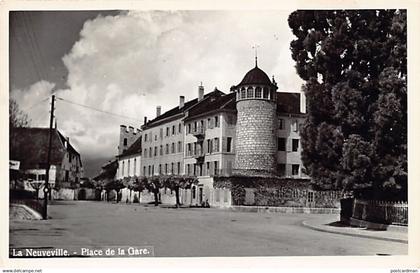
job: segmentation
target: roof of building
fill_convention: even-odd
[[[180,108],[179,106],[173,108],[167,111],[154,119],[147,122],[143,127],[143,129],[145,129],[156,126],[162,124],[165,120],[182,113],[199,102],[197,97],[194,99],[184,103],[184,107]],[[214,95],[215,92],[222,92],[218,90],[214,91],[209,93],[205,95],[204,96],[203,100],[210,96]]]
[[[190,120],[197,116],[205,115],[207,113],[215,111],[225,110],[229,110],[236,111],[236,106],[235,93],[226,94],[216,88],[211,94],[213,94],[192,107],[188,111],[188,115],[184,120]]]
[[[14,128],[10,134],[10,159],[21,161],[21,169],[30,169],[45,168],[47,163],[49,139],[49,128]],[[79,154],[72,145],[67,145],[67,149],[64,144],[66,139],[57,129],[53,129],[52,140],[52,145],[50,163],[52,165],[61,165],[66,149],[70,152]]]
[[[138,154],[142,155],[141,154],[142,150],[142,136],[138,137],[136,141],[126,150],[120,155],[118,155],[119,158],[133,155]]]
[[[93,178],[93,180],[97,181],[114,179],[116,173],[118,168],[118,162],[116,159],[112,159],[114,160],[108,162],[102,166],[102,170],[101,170],[100,174]]]
[[[277,111],[278,113],[297,114],[302,114],[300,110],[300,93],[282,92],[277,92]]]
[[[274,85],[271,81],[267,74],[256,65],[254,68],[247,72],[242,80],[237,86],[237,87],[245,85],[256,84],[269,85],[273,86]]]

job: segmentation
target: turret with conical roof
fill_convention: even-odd
[[[275,134],[277,118],[276,111],[276,95],[277,85],[271,81],[267,74],[259,68],[256,60],[255,67],[246,73],[241,82],[237,85],[232,87],[231,91],[236,93],[237,109],[236,144],[235,161],[235,172],[242,175],[269,174],[274,174],[276,171],[276,162],[277,144]]]

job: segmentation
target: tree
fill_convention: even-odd
[[[19,106],[16,101],[12,98],[10,98],[9,103],[9,127],[10,129],[15,128],[28,127],[30,123],[30,121],[27,114],[21,110],[20,110]]]
[[[154,196],[154,202],[155,206],[158,206],[159,204],[159,189],[163,187],[162,182],[162,180],[158,178],[160,177],[154,176],[150,178],[143,178],[147,180],[145,180],[145,184],[146,188],[149,192],[153,192]]]
[[[291,42],[292,57],[296,62],[296,71],[305,82],[303,89],[307,98],[307,116],[301,133],[302,143],[302,160],[308,173],[319,188],[326,189],[372,189],[376,198],[406,198],[407,182],[407,55],[406,10],[345,10],[311,11],[307,10],[291,12],[288,22],[293,34],[298,38]]]
[[[176,207],[177,209],[180,205],[179,189],[185,189],[190,188],[193,184],[197,184],[198,182],[197,178],[188,176],[183,176],[179,175],[177,176],[171,175],[167,176],[161,176],[161,179],[163,187],[169,188],[171,190],[175,191],[176,201]]]

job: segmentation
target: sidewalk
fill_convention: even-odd
[[[303,226],[319,231],[340,234],[344,235],[360,237],[380,240],[397,242],[404,243],[408,244],[408,232],[406,227],[401,227],[393,228],[390,230],[370,230],[365,228],[353,227],[344,225],[339,223],[339,215],[329,217],[306,220],[302,222]]]

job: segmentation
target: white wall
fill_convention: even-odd
[[[130,156],[124,157],[123,157],[118,160],[118,167],[116,175],[116,180],[121,179],[125,177],[134,176],[140,176],[142,175],[141,166],[141,156],[138,154]]]

